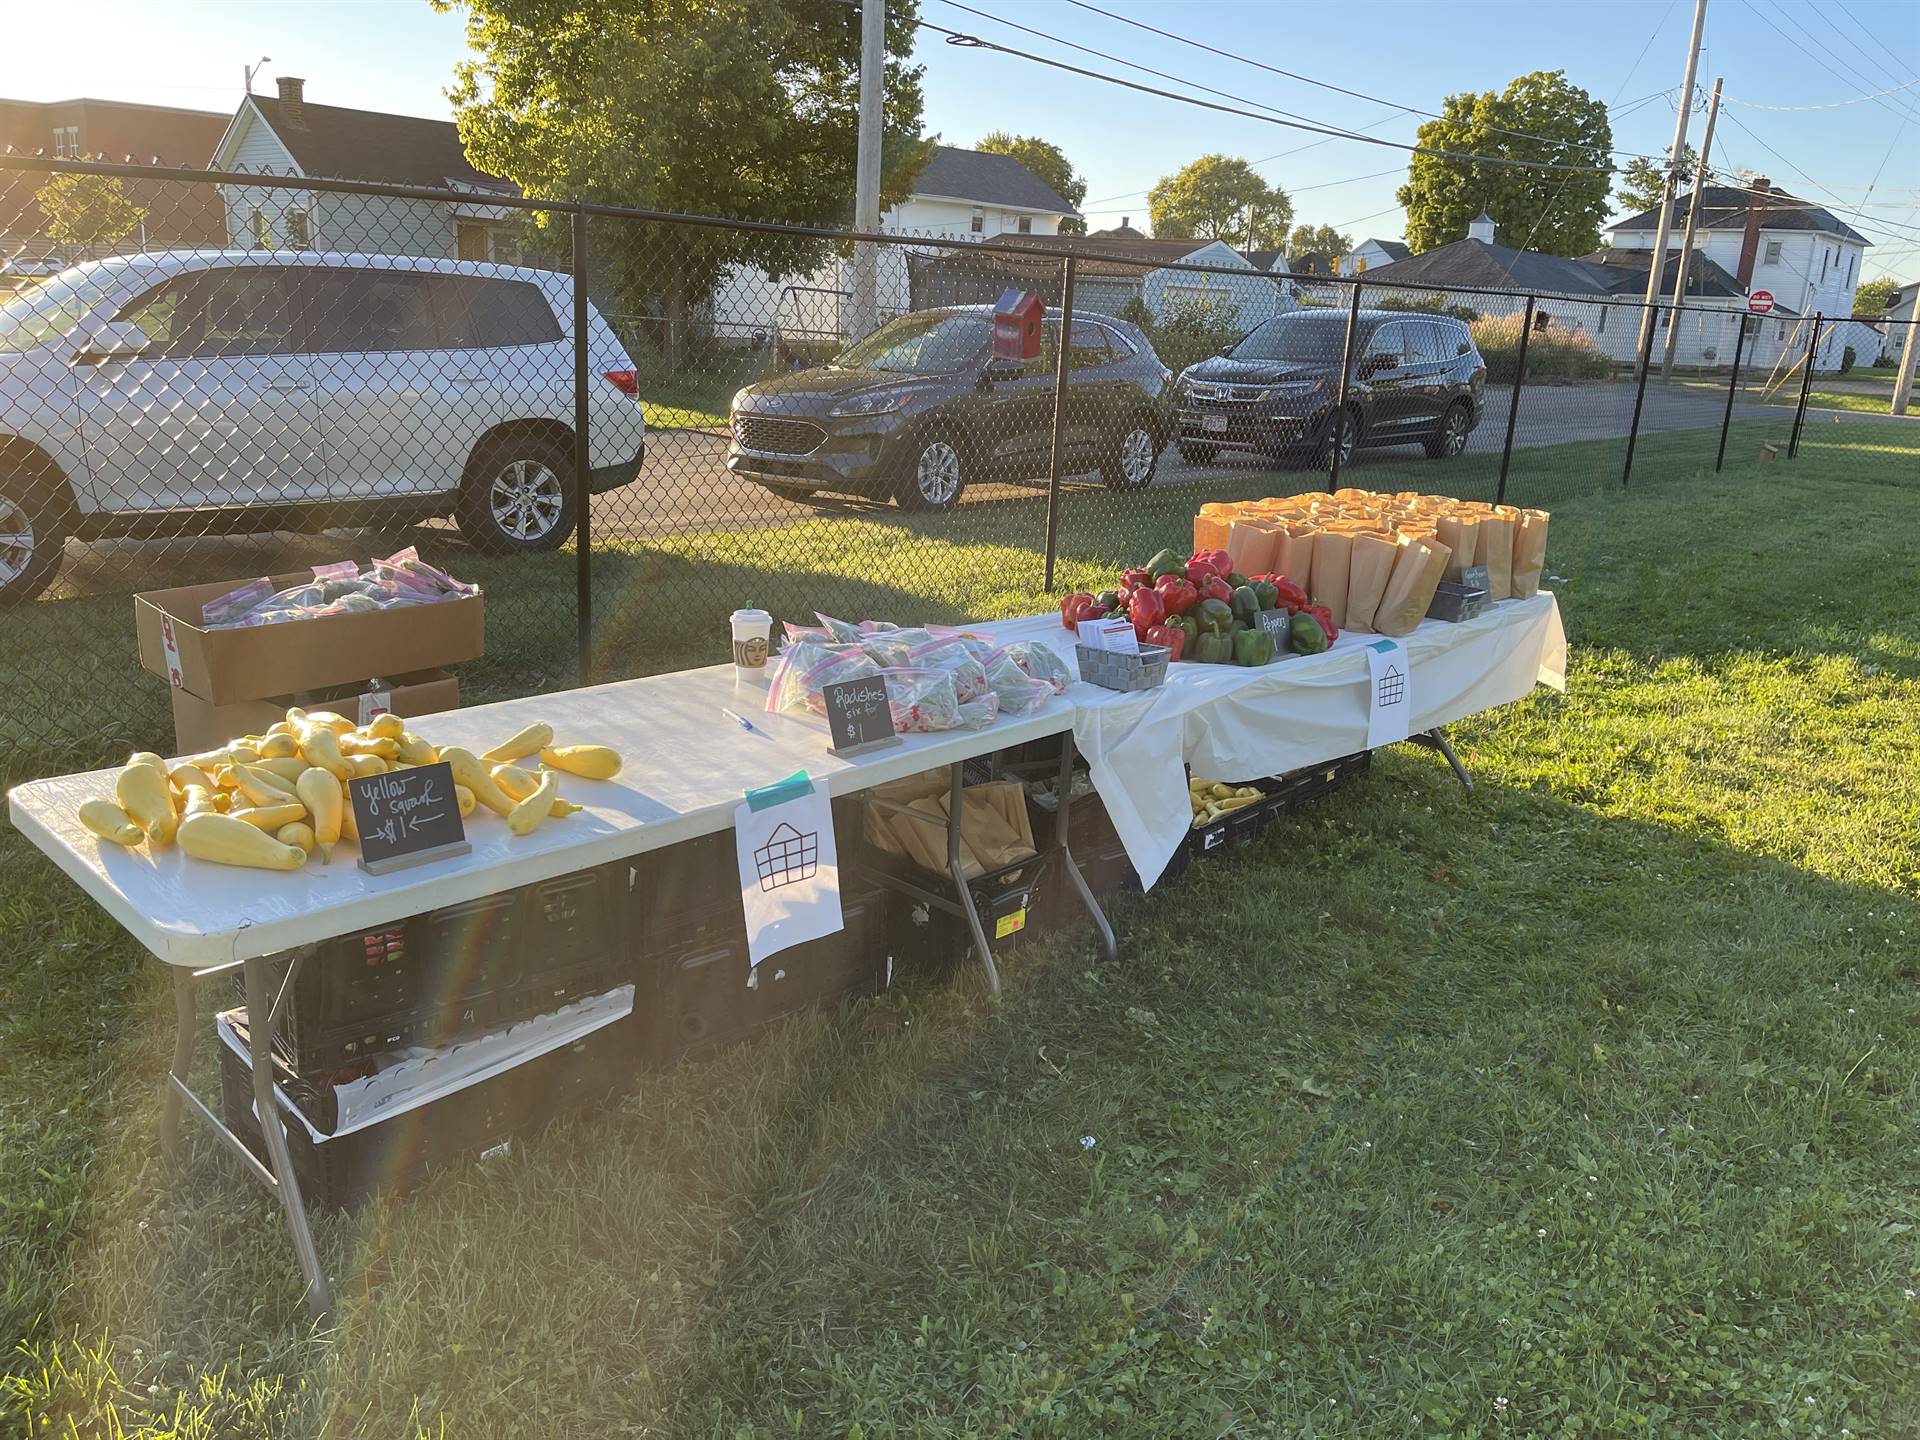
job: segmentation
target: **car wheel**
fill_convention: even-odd
[[[923,437],[899,486],[896,497],[901,508],[914,511],[941,512],[951,509],[958,501],[966,483],[965,453],[960,441],[949,432],[935,431]]]
[[[31,600],[44,591],[56,575],[62,562],[65,533],[65,511],[70,502],[63,488],[33,473],[30,469],[16,467],[0,471],[0,604]]]
[[[1424,442],[1427,457],[1434,459],[1450,459],[1459,456],[1465,450],[1471,426],[1468,407],[1463,403],[1455,402],[1445,413],[1435,434]]]
[[[1195,466],[1204,466],[1213,463],[1219,452],[1219,445],[1211,443],[1182,440],[1177,443],[1178,454],[1183,463]]]
[[[1343,469],[1351,462],[1355,449],[1359,425],[1351,412],[1340,412],[1325,428],[1317,449],[1317,464],[1320,469],[1331,471],[1336,445],[1338,449],[1340,463]]]
[[[796,502],[804,502],[816,494],[818,486],[761,480],[757,482],[768,492],[779,499]]]
[[[557,549],[572,534],[576,518],[571,450],[546,439],[529,436],[492,441],[475,454],[455,517],[462,534],[474,548],[488,554],[532,553]]]
[[[1108,489],[1117,492],[1138,491],[1150,485],[1156,470],[1161,447],[1150,422],[1145,416],[1135,416],[1126,422],[1101,464],[1100,473]]]

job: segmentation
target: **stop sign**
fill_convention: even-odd
[[[1752,313],[1763,315],[1770,313],[1774,305],[1774,298],[1771,292],[1764,290],[1757,290],[1752,292],[1748,298],[1749,309]]]

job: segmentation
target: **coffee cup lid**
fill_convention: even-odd
[[[746,608],[748,609],[736,609],[732,614],[731,618],[736,621],[750,621],[771,620],[770,613],[760,609]]]

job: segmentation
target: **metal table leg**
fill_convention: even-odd
[[[314,1244],[304,1204],[292,1167],[283,1124],[273,1089],[272,1031],[276,1000],[270,993],[266,958],[247,959],[244,970],[248,1009],[248,1030],[255,1104],[271,1165],[271,1186],[280,1199],[307,1289],[307,1306],[315,1319],[324,1320],[332,1307],[330,1289]]]
[[[163,1153],[170,1159],[178,1159],[182,1091],[189,1085],[195,1041],[196,1007],[193,972],[188,967],[171,967],[176,1011],[176,1030],[173,1055],[169,1071],[169,1082],[164,1089],[161,1128]]]
[[[1072,730],[1067,730],[1062,737],[1061,756],[1056,792],[1057,801],[1053,829],[1053,844],[1058,853],[1057,857],[1099,933],[1109,964],[1117,961],[1117,940],[1109,922],[1091,891],[1072,854],[1069,842],[1070,795],[1075,748]]]
[[[1474,788],[1473,782],[1441,728],[1437,726],[1427,731],[1409,736],[1409,742],[1438,751],[1447,761],[1464,790],[1470,795]]]
[[[999,995],[1002,987],[990,944],[977,910],[960,855],[964,785],[964,763],[956,763],[951,766],[951,784],[947,828],[949,872],[957,891],[958,901],[986,973],[991,994]]]

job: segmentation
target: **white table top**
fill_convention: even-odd
[[[805,771],[833,795],[853,793],[897,778],[1072,729],[1076,707],[1067,696],[1025,716],[1004,717],[988,728],[904,736],[900,745],[844,759],[828,754],[825,720],[820,717],[763,713],[765,686],[736,681],[731,664],[532,697],[418,718],[411,727],[432,742],[484,751],[536,720],[553,724],[559,743],[609,744],[624,756],[623,772],[606,783],[562,775],[561,794],[586,809],[515,838],[496,817],[478,817],[467,827],[472,853],[374,877],[359,869],[355,847],[343,845],[329,865],[314,859],[296,873],[269,872],[194,862],[173,845],[155,853],[98,840],[78,823],[74,811],[87,798],[112,798],[115,769],[33,781],[8,792],[12,823],[155,956],[168,964],[201,967],[269,954],[730,829],[743,793]],[[723,706],[749,717],[762,734],[747,733],[721,713]]]

